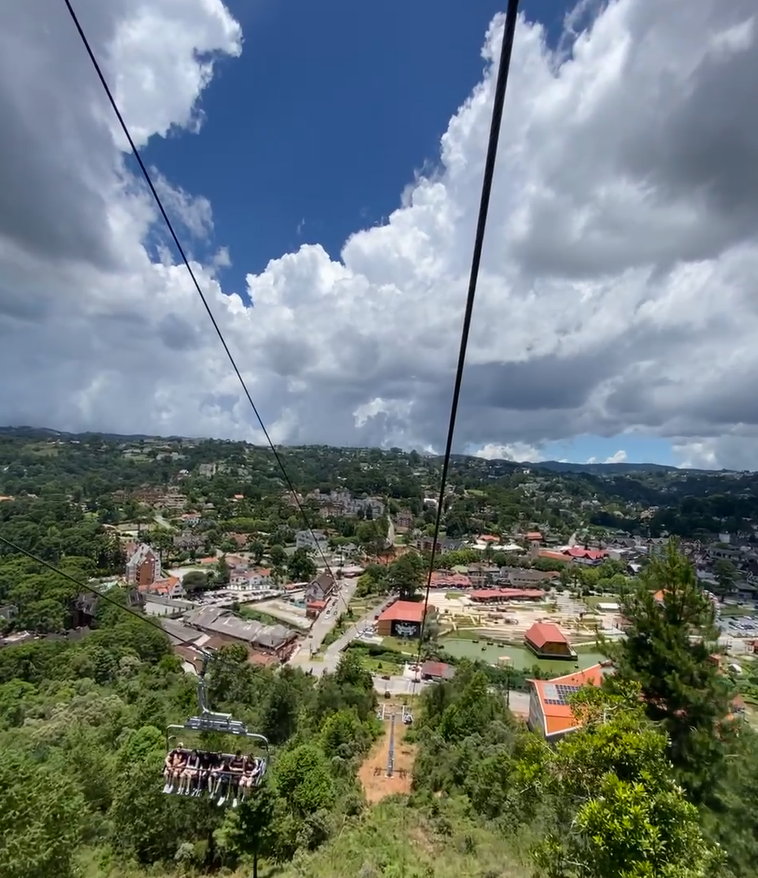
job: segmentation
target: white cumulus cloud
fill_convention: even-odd
[[[757,465],[758,407],[752,390],[758,370],[758,310],[753,288],[758,265],[758,121],[751,111],[758,64],[756,12],[753,0],[615,0],[596,13],[597,4],[583,3],[557,53],[548,47],[542,27],[521,17],[517,33],[457,435],[457,445],[528,460],[550,441],[634,431],[670,438],[682,460],[714,466]],[[0,40],[0,326],[0,421],[77,428],[261,437],[182,268],[148,246],[155,231],[155,211],[126,166],[120,137],[62,5],[52,0],[30,5],[0,0],[5,20]],[[448,124],[436,168],[398,193],[398,207],[383,226],[357,231],[335,255],[313,244],[273,258],[264,271],[246,279],[254,308],[220,290],[215,268],[245,256],[222,250],[197,272],[275,440],[440,447],[444,441],[486,145],[502,17],[497,17],[484,40],[484,78]],[[81,16],[141,143],[179,127],[197,132],[203,120],[199,99],[219,58],[241,52],[242,32],[220,0],[145,0],[104,4],[81,0]],[[191,238],[208,234],[214,220],[208,200],[163,180],[167,201]]]

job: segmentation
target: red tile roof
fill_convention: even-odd
[[[380,614],[377,621],[397,621],[421,623],[424,617],[424,604],[421,602],[415,602],[398,600]]]
[[[533,541],[531,540],[537,541],[542,540],[542,534],[536,531],[534,532],[528,532],[525,536],[526,540]]]
[[[552,623],[544,623],[538,622],[533,624],[525,634],[525,638],[538,649],[549,643],[568,643],[567,639],[558,627],[558,626]]]
[[[452,667],[442,662],[428,661],[422,665],[421,672],[422,676],[443,678],[453,675],[451,673]]]
[[[554,550],[546,550],[544,549],[539,551],[539,557],[551,560],[563,561],[567,563],[572,560],[570,556],[560,551]]]
[[[545,595],[544,591],[536,589],[528,589],[506,588],[504,589],[481,589],[472,591],[469,595],[472,600],[479,601],[495,600],[500,599],[504,600],[535,599],[542,599]]]
[[[575,546],[563,551],[563,552],[573,558],[587,558],[593,560],[598,560],[607,556],[607,551],[599,549],[586,549],[582,547]]]

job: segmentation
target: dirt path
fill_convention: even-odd
[[[406,727],[402,722],[402,715],[399,709],[395,722],[394,772],[392,777],[386,777],[390,735],[390,720],[385,721],[385,732],[373,747],[371,752],[359,770],[359,777],[368,802],[372,804],[392,794],[408,794],[411,788],[413,764],[415,756],[415,745],[404,743]]]

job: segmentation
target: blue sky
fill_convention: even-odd
[[[209,198],[215,216],[215,246],[228,246],[232,264],[220,274],[225,291],[245,295],[245,274],[262,270],[268,261],[307,243],[319,243],[335,258],[350,233],[378,223],[398,206],[403,189],[413,178],[414,172],[434,162],[448,121],[482,76],[483,62],[479,52],[491,17],[504,8],[503,0],[411,0],[389,2],[378,7],[349,0],[292,0],[286,3],[273,0],[226,0],[245,36],[242,57],[222,60],[200,103],[206,118],[200,133],[152,139],[143,156],[174,184]],[[669,442],[624,436],[611,438],[583,437],[542,450],[547,458],[602,461],[624,449],[629,460],[674,463]],[[529,0],[521,5],[529,18],[542,21],[552,43],[557,41],[568,5],[556,0]]]
[[[223,59],[200,102],[206,119],[199,135],[184,133],[167,139],[153,138],[143,155],[170,179],[192,193],[205,195],[213,205],[217,244],[229,246],[232,264],[222,277],[226,290],[245,294],[245,274],[262,270],[268,261],[305,243],[321,243],[334,258],[350,233],[378,223],[399,205],[401,194],[416,170],[437,159],[440,139],[451,117],[480,80],[484,64],[479,52],[491,18],[505,7],[502,0],[405,0],[374,6],[349,0],[254,0],[227,0],[228,7],[243,27],[244,45],[240,59]],[[521,7],[559,34],[564,3],[536,0]]]

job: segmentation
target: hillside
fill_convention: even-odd
[[[653,463],[588,463],[548,460],[535,462],[500,459],[487,460],[463,454],[453,454],[452,459],[455,463],[479,462],[482,467],[498,472],[507,473],[526,468],[533,470],[546,470],[558,473],[587,473],[595,475],[621,475],[635,473],[670,473],[685,472],[689,474],[706,473],[710,471],[692,469],[682,470],[677,467]],[[156,436],[141,434],[131,434],[127,435],[95,432],[71,433],[43,427],[21,426],[0,426],[0,437],[14,438],[31,441],[45,441],[55,439],[66,441],[84,441],[100,438],[106,441],[121,444],[139,442],[149,443],[174,442],[184,442],[195,443],[213,441],[203,437]],[[307,446],[289,446],[290,449],[304,452],[326,450],[325,446]],[[418,455],[424,461],[440,465],[443,459],[438,455]],[[344,450],[360,451],[369,450],[356,448]]]
[[[525,868],[517,851],[517,839],[474,821],[469,817],[463,800],[444,803],[435,810],[435,817],[415,807],[404,797],[396,797],[347,820],[341,832],[316,851],[299,855],[293,863],[282,866],[264,863],[259,866],[258,878],[433,878],[523,878]],[[112,869],[100,865],[89,855],[82,858],[81,863],[85,867],[84,878],[144,878],[144,872],[117,867]],[[185,871],[154,872],[154,878],[183,878]],[[250,866],[244,866],[229,875],[238,878],[250,878]]]
[[[525,463],[521,465],[537,470],[548,470],[561,473],[589,473],[595,475],[621,475],[633,473],[672,473],[683,472],[678,467],[652,463],[586,463],[546,460],[535,463]],[[700,470],[689,469],[683,471],[689,473],[707,472]]]

